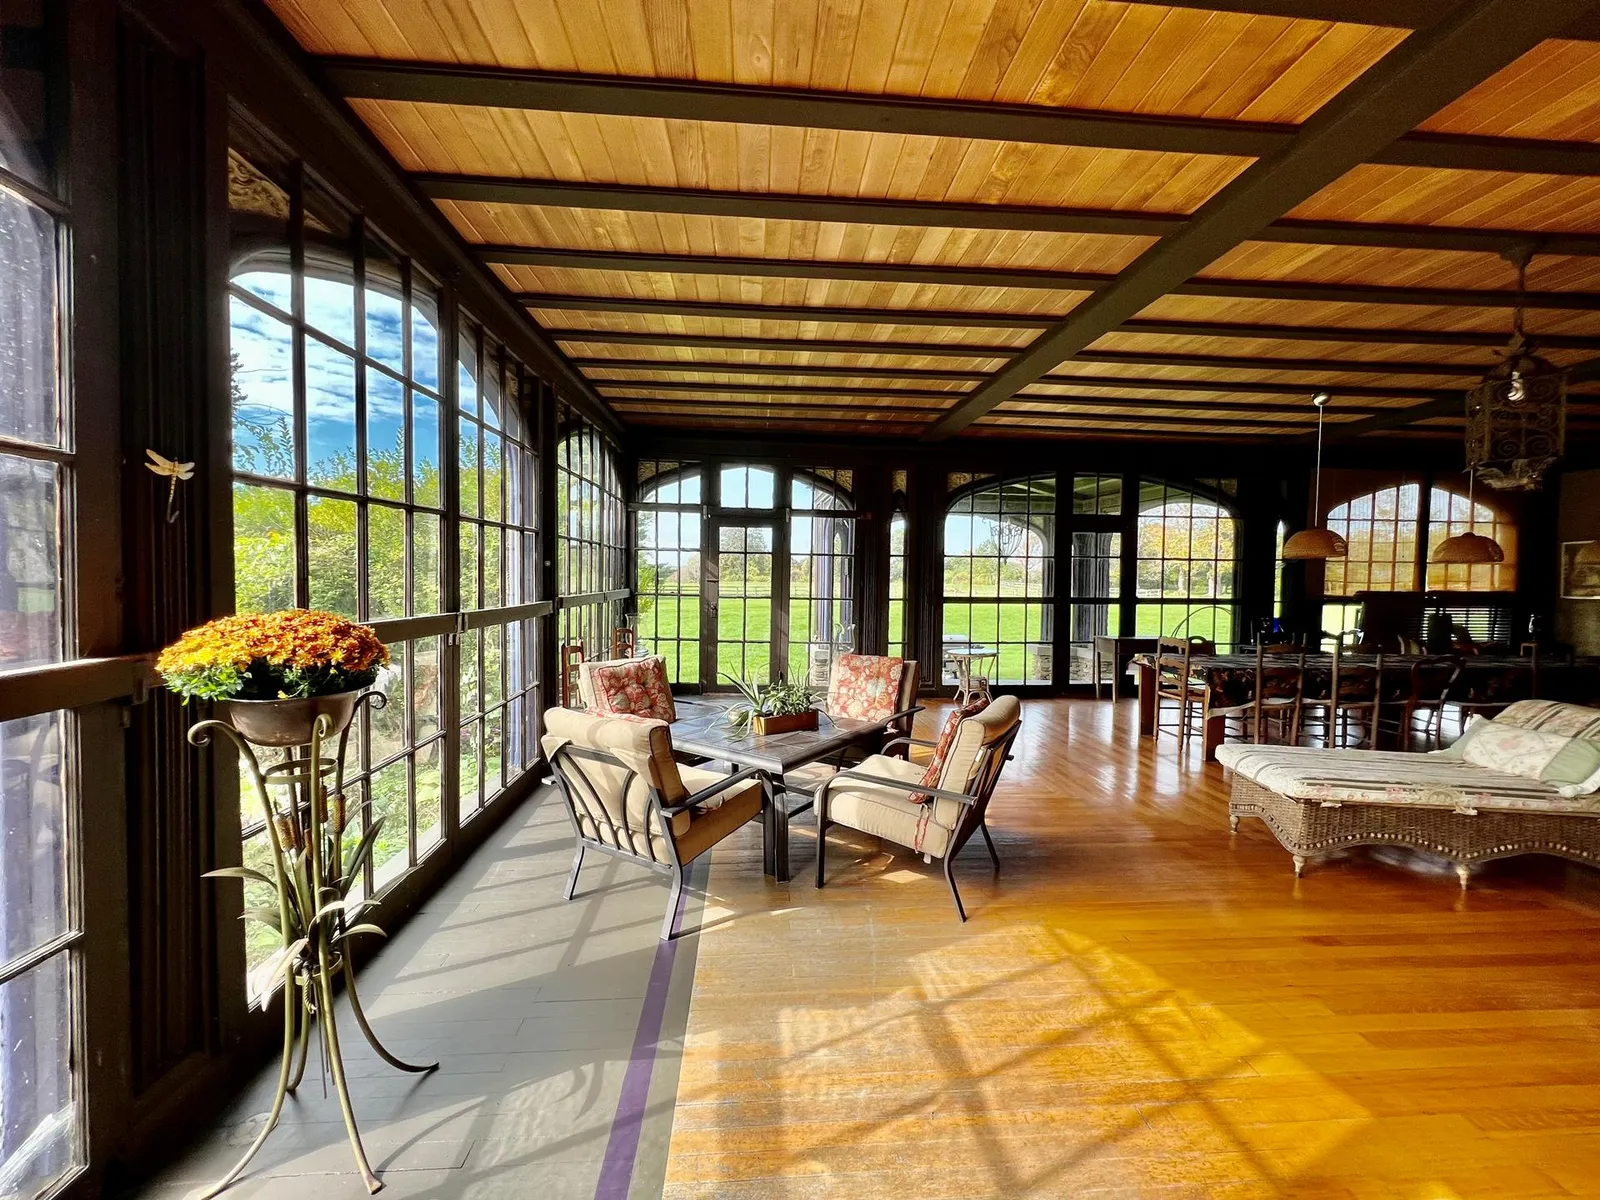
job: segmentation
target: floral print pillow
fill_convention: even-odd
[[[898,712],[901,685],[905,664],[901,658],[875,655],[843,654],[836,660],[830,680],[828,711],[831,716],[877,721],[886,719]]]
[[[1537,780],[1554,757],[1565,747],[1570,739],[1557,734],[1505,725],[1492,721],[1475,726],[1474,735],[1467,745],[1463,756],[1466,762],[1482,767]]]
[[[654,718],[670,723],[676,720],[675,706],[666,676],[664,660],[659,656],[618,662],[592,668],[592,678],[595,696],[595,711],[607,714]]]

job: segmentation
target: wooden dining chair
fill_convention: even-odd
[[[1213,688],[1208,685],[1202,688],[1201,728],[1218,717],[1224,721],[1223,740],[1227,740],[1227,721],[1237,721],[1240,740],[1261,744],[1271,732],[1271,723],[1280,722],[1280,735],[1286,744],[1296,744],[1304,677],[1303,656],[1269,659],[1266,647],[1257,645],[1249,693],[1225,705],[1217,703]]]
[[[1305,678],[1317,681],[1303,687],[1299,733],[1319,735],[1325,747],[1345,747],[1349,741],[1352,718],[1358,723],[1357,747],[1374,745],[1381,708],[1379,686],[1383,670],[1383,654],[1378,654],[1374,665],[1352,663],[1346,660],[1342,637],[1336,642],[1325,691],[1317,673],[1307,673]]]
[[[1407,674],[1407,684],[1395,705],[1384,704],[1378,726],[1380,736],[1387,735],[1396,750],[1411,750],[1418,733],[1422,738],[1422,750],[1442,748],[1443,707],[1462,670],[1461,661],[1453,656],[1428,656],[1412,661]],[[1420,730],[1416,724],[1419,713],[1423,719]]]
[[[1180,749],[1186,745],[1191,729],[1191,716],[1205,704],[1207,688],[1203,685],[1196,685],[1191,676],[1191,664],[1196,645],[1189,638],[1164,636],[1158,639],[1155,666],[1156,681],[1154,739],[1158,741],[1163,729],[1177,733]],[[1178,720],[1176,725],[1162,725],[1163,708],[1170,702],[1178,706]]]

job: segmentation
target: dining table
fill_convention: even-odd
[[[1587,703],[1600,695],[1600,658],[1571,656],[1544,658],[1528,655],[1458,655],[1463,670],[1454,697],[1486,706],[1533,696]],[[1253,649],[1248,653],[1193,654],[1190,658],[1190,680],[1208,691],[1213,709],[1246,704],[1253,698],[1256,657]],[[1132,660],[1138,674],[1139,729],[1142,736],[1156,736],[1156,653],[1137,653]],[[1381,665],[1383,675],[1409,673],[1414,662],[1435,656],[1394,653],[1345,652],[1339,657],[1343,665],[1373,667]],[[1212,761],[1225,735],[1225,718],[1217,715],[1206,722],[1202,735],[1205,760]],[[1308,679],[1331,676],[1334,654],[1314,651],[1302,656]],[[1274,655],[1271,660],[1300,659],[1298,655]]]
[[[765,818],[763,846],[764,872],[780,883],[789,880],[789,820],[811,808],[813,784],[796,779],[798,769],[839,756],[853,748],[875,747],[896,722],[919,710],[892,714],[879,721],[833,716],[819,709],[817,729],[764,734],[730,724],[729,712],[738,701],[730,697],[725,702],[711,697],[679,705],[687,712],[670,726],[674,751],[740,768],[756,767],[766,772],[774,782],[775,801]],[[790,797],[800,797],[800,802],[790,807]]]

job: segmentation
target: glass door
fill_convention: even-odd
[[[729,688],[729,679],[753,678],[758,682],[768,682],[772,679],[775,527],[771,522],[751,523],[724,520],[716,523],[713,532],[717,549],[713,571],[706,582],[705,597],[709,611],[703,625],[714,632],[702,661],[703,684],[709,688]]]

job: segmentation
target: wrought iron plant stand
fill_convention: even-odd
[[[363,904],[348,898],[369,857],[382,821],[369,824],[347,860],[342,850],[345,821],[344,770],[351,722],[362,702],[381,708],[387,701],[381,692],[346,693],[300,700],[220,703],[228,719],[200,721],[189,730],[190,743],[203,748],[219,732],[234,743],[250,776],[265,817],[274,866],[272,878],[245,866],[208,873],[274,888],[274,908],[247,908],[244,915],[276,927],[281,937],[277,966],[265,988],[283,982],[284,1036],[276,1091],[268,1118],[236,1166],[197,1199],[209,1200],[235,1182],[277,1126],[287,1096],[295,1092],[304,1076],[312,1026],[316,1024],[357,1166],[371,1194],[384,1187],[367,1160],[349,1093],[335,1016],[334,984],[341,970],[352,1014],[363,1036],[382,1059],[399,1070],[421,1074],[437,1069],[438,1064],[411,1064],[396,1057],[378,1040],[361,1005],[346,941],[358,933],[383,933],[376,926],[356,922]],[[259,748],[283,749],[283,759],[263,767]],[[327,758],[327,743],[337,734],[337,753]]]

